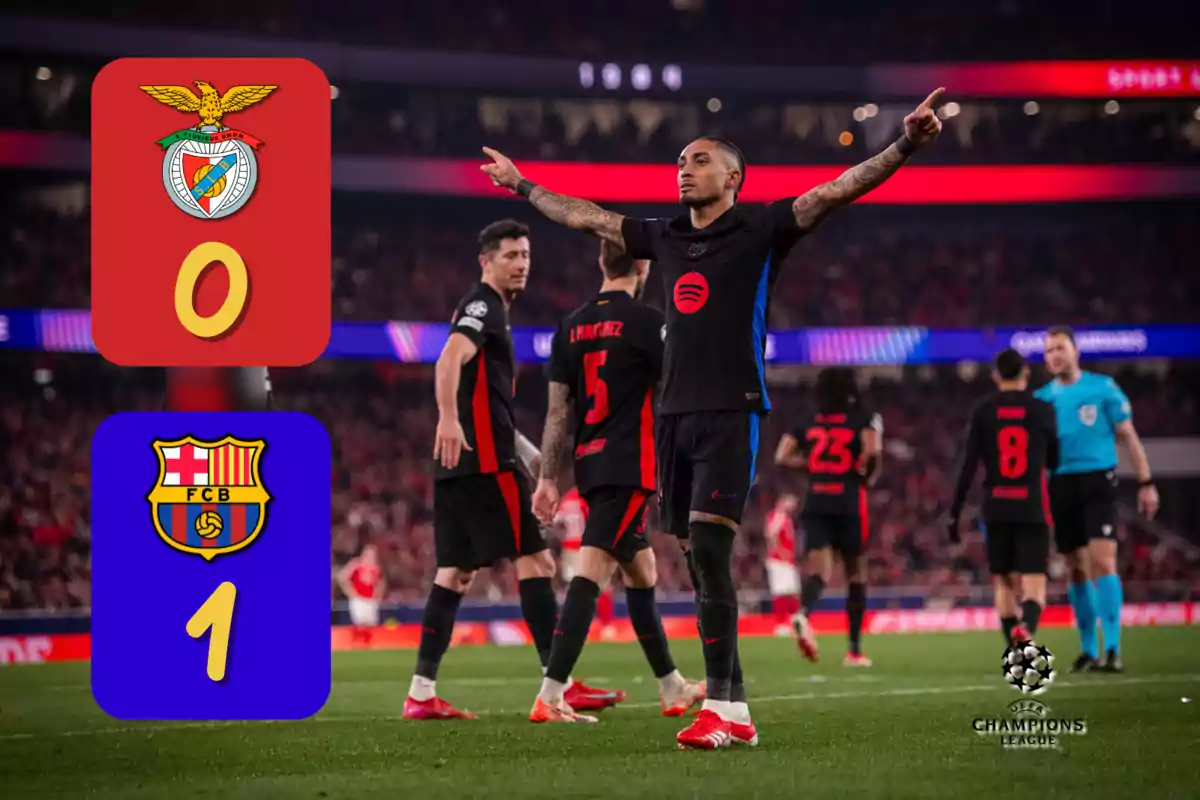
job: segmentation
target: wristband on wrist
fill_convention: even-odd
[[[517,194],[528,199],[532,191],[538,185],[528,179],[522,178],[517,185]]]
[[[1155,484],[1152,478],[1143,481],[1139,481],[1139,488],[1153,487]]]
[[[916,152],[917,148],[916,144],[910,140],[903,132],[894,144],[902,155],[909,156]]]

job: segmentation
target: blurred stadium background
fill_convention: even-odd
[[[1089,368],[1115,375],[1129,395],[1163,494],[1163,515],[1149,524],[1124,505],[1118,534],[1126,597],[1145,621],[1194,622],[1200,598],[1200,419],[1197,402],[1200,344],[1200,60],[1173,58],[1195,50],[1187,30],[1146,8],[1126,16],[1117,2],[924,2],[916,13],[872,1],[851,12],[834,5],[687,0],[589,4],[469,2],[410,4],[288,2],[175,4],[127,1],[98,6],[14,2],[0,19],[0,231],[0,662],[68,657],[55,636],[87,633],[89,597],[89,442],[96,425],[113,411],[162,408],[167,379],[162,371],[117,369],[93,353],[89,333],[88,136],[91,80],[104,63],[119,56],[300,55],[320,64],[333,83],[333,340],[326,358],[306,368],[271,371],[277,407],[310,412],[327,426],[334,445],[333,573],[369,541],[380,546],[387,585],[384,619],[415,623],[433,571],[431,444],[435,418],[431,368],[456,300],[475,277],[474,233],[490,219],[512,215],[534,225],[532,286],[512,311],[522,362],[518,393],[520,428],[537,442],[544,408],[544,331],[599,283],[591,241],[543,222],[535,211],[498,194],[475,171],[481,143],[493,145],[554,187],[630,210],[671,213],[671,164],[682,145],[704,132],[732,138],[749,157],[748,194],[798,180],[776,196],[801,192],[892,141],[904,113],[934,85],[949,86],[945,134],[908,169],[939,168],[831,221],[799,248],[783,272],[772,310],[771,384],[777,409],[763,440],[761,476],[735,563],[745,613],[766,607],[762,517],[786,482],[766,463],[781,431],[804,407],[821,364],[854,364],[887,429],[885,473],[873,500],[869,575],[872,609],[937,612],[920,618],[882,617],[874,629],[990,625],[990,617],[943,614],[990,604],[982,536],[976,530],[951,547],[941,525],[967,410],[988,388],[985,360],[1012,343],[1037,360],[1044,326],[1068,323],[1097,333],[1083,338]],[[476,582],[465,620],[513,619],[516,578],[500,570]],[[672,540],[656,535],[663,597],[678,600],[667,609],[690,614],[690,586]],[[345,600],[331,578],[333,621],[345,623]],[[1051,603],[1063,599],[1062,566],[1054,561]],[[836,583],[822,607],[842,608]],[[649,302],[662,304],[662,288],[652,279]],[[795,35],[770,35],[783,17]]]

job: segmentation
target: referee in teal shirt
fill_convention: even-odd
[[[1054,379],[1036,392],[1035,396],[1052,404],[1056,412],[1060,457],[1049,486],[1057,550],[1066,556],[1071,573],[1069,596],[1083,648],[1071,671],[1082,672],[1098,669],[1121,672],[1120,638],[1123,591],[1117,568],[1116,521],[1118,442],[1126,446],[1139,482],[1138,511],[1152,519],[1160,504],[1144,448],[1132,423],[1130,402],[1111,377],[1081,370],[1079,352],[1072,329],[1064,327],[1048,329],[1045,341],[1045,364]],[[1106,657],[1101,665],[1096,625],[1099,620]]]

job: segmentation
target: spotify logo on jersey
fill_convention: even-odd
[[[674,285],[673,296],[676,309],[682,314],[692,314],[703,308],[707,301],[709,294],[708,282],[704,276],[698,272],[689,272],[680,277]]]

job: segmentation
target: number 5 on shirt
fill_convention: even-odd
[[[92,442],[92,689],[104,711],[119,719],[298,719],[313,715],[324,703],[330,690],[330,443],[321,424],[303,414],[273,413],[135,413],[115,415],[100,426]]]

